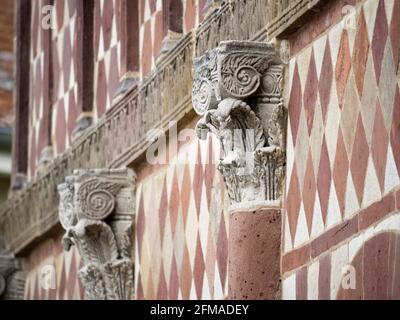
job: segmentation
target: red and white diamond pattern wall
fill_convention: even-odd
[[[312,44],[290,60],[290,84],[288,132],[287,195],[284,251],[290,251],[322,233],[327,229],[352,216],[363,208],[378,200],[389,191],[400,184],[399,174],[400,168],[400,97],[399,86],[396,74],[399,54],[400,1],[373,1],[369,0],[357,9],[355,28],[345,28],[344,20],[337,24]]]
[[[54,157],[65,151],[71,144],[73,131],[80,111],[78,106],[82,103],[78,88],[78,75],[84,70],[78,70],[79,54],[78,50],[81,37],[77,33],[79,29],[77,16],[80,0],[58,0],[53,2],[52,29],[48,30],[42,28],[42,21],[49,12],[43,8],[50,4],[50,0],[34,0],[32,7],[31,93],[32,97],[29,148],[29,176],[33,176],[42,151],[47,145],[53,145]],[[128,71],[125,64],[127,52],[121,51],[121,42],[126,40],[123,17],[126,2],[118,0],[95,0],[94,5],[94,52],[95,58],[93,91],[94,89],[93,115],[95,119],[100,118],[112,105],[112,99],[121,79]],[[140,16],[140,42],[139,46],[142,75],[146,76],[155,66],[155,60],[159,53],[163,37],[162,1],[152,0],[141,0],[139,4]],[[183,2],[183,31],[187,32],[194,28],[202,18],[199,13],[205,2],[201,0],[191,0]],[[51,33],[50,49],[45,49],[48,45],[46,38]],[[51,66],[47,65],[50,61],[49,54],[51,50]],[[51,138],[48,134],[51,121]],[[50,69],[52,73],[52,81],[50,82]]]
[[[140,43],[139,47],[140,51],[140,59],[141,73],[142,77],[148,75],[155,65],[155,59],[159,52],[163,38],[163,28],[162,5],[162,1],[152,0],[140,0]]]
[[[160,167],[154,172],[141,179],[138,185],[137,196],[135,281],[136,299],[221,299],[227,296],[227,243],[228,225],[227,200],[225,196],[223,181],[215,166],[219,157],[219,142],[210,137],[206,142],[196,140],[179,148],[178,157],[174,157],[169,164]]]
[[[283,299],[313,300],[342,299],[393,299],[400,300],[400,294],[400,213],[395,213],[363,231],[319,258],[286,277],[283,282]],[[354,270],[354,279],[351,287],[343,286],[343,283],[349,283],[348,277],[344,282],[344,276],[349,276],[349,270]]]
[[[42,243],[32,251],[27,259],[27,277],[25,287],[25,299],[30,300],[79,300],[84,299],[84,290],[78,276],[78,271],[80,268],[80,257],[76,247],[72,247],[69,252],[64,251],[61,242],[62,235],[59,235]]]
[[[112,98],[118,86],[120,78],[123,76],[121,62],[121,38],[122,34],[121,25],[121,13],[123,1],[113,0],[101,0],[95,1],[94,14],[94,49],[95,55],[94,78],[94,105],[95,103],[94,114],[95,117],[101,117],[107,109],[111,108]]]
[[[54,8],[55,12],[51,43],[52,57],[53,84],[52,139],[55,155],[60,154],[70,145],[72,132],[75,126],[76,120],[78,113],[77,106],[79,97],[77,87],[77,75],[78,71],[77,63],[80,58],[77,51],[79,38],[76,33],[77,27],[77,7],[79,0],[66,1],[63,0],[54,2]]]
[[[76,78],[77,70],[77,41],[79,41],[75,32],[76,28],[77,0],[68,1],[60,0],[54,2],[53,7],[52,20],[46,20],[49,12],[46,8],[50,2],[46,0],[37,0],[32,2],[31,73],[31,105],[30,114],[29,175],[33,176],[42,151],[47,146],[52,145],[55,155],[60,154],[70,145],[72,133],[77,115],[77,82]],[[51,28],[45,28],[44,21],[51,24]],[[50,121],[52,130],[49,136]],[[50,72],[52,77],[50,82]]]

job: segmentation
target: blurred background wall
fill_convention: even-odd
[[[5,199],[9,188],[11,168],[11,144],[12,102],[13,76],[12,72],[13,68],[13,14],[14,0],[5,0],[1,2],[2,9],[0,12],[0,205]]]

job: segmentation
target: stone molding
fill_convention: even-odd
[[[280,37],[284,38],[288,35],[294,32],[303,26],[308,17],[319,10],[319,8],[330,1],[316,0],[296,0],[292,1],[282,0],[268,0],[268,15],[269,13],[267,29],[268,39],[272,39],[276,37]]]
[[[266,39],[267,33],[266,27],[268,22],[268,7],[270,0],[232,0],[230,1],[224,1],[220,4],[212,6],[208,9],[207,15],[204,21],[200,24],[196,30],[196,48],[195,50],[196,56],[201,56],[207,51],[218,46],[221,41],[228,40],[253,40],[262,41]],[[251,22],[249,22],[248,17],[251,17]]]
[[[224,154],[218,166],[218,170],[222,173],[231,203],[231,209],[260,205],[267,203],[273,206],[279,206],[283,190],[285,162],[285,128],[287,112],[283,105],[282,90],[283,66],[272,45],[261,42],[241,41],[224,41],[216,48],[207,52],[195,60],[195,72],[192,95],[193,108],[201,117],[196,128],[197,134],[200,139],[205,139],[209,131],[219,138]]]
[[[0,255],[0,300],[22,300],[24,296],[25,278],[26,275],[24,269],[24,261],[15,257],[7,255]]]
[[[80,254],[83,266],[78,272],[85,289],[87,299],[106,300],[128,300],[133,299],[134,292],[133,257],[132,247],[135,198],[135,173],[129,169],[94,169],[92,170],[75,170],[73,175],[66,177],[65,182],[57,186],[60,197],[59,214],[61,225],[66,231],[62,241],[64,249],[68,251],[72,245],[76,245]]]

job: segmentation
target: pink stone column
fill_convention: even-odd
[[[247,299],[253,300],[258,299],[280,299],[280,263],[281,241],[281,210],[274,208],[261,208],[251,211],[243,211],[231,213],[229,228],[228,263],[228,281],[229,299],[236,299],[240,300]]]

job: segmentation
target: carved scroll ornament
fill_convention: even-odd
[[[246,205],[250,203],[263,203],[278,204],[281,196],[285,162],[284,132],[286,116],[286,110],[283,106],[281,94],[281,83],[283,75],[283,68],[272,45],[263,43],[244,41],[227,41],[221,42],[220,46],[195,60],[195,73],[192,94],[192,101],[195,111],[202,117],[197,124],[197,134],[200,139],[206,139],[207,133],[212,132],[219,138],[224,154],[218,167],[224,178],[230,199],[232,207]]]
[[[60,197],[59,214],[60,221],[66,233],[62,240],[64,248],[68,251],[72,245],[76,245],[82,258],[83,266],[79,271],[79,275],[85,288],[86,298],[104,300],[127,300],[133,298],[133,270],[131,246],[132,230],[132,225],[134,218],[134,189],[135,177],[133,171],[126,169],[121,170],[117,169],[113,170],[101,169],[97,170],[75,170],[73,176],[67,177],[65,182],[58,187]]]

